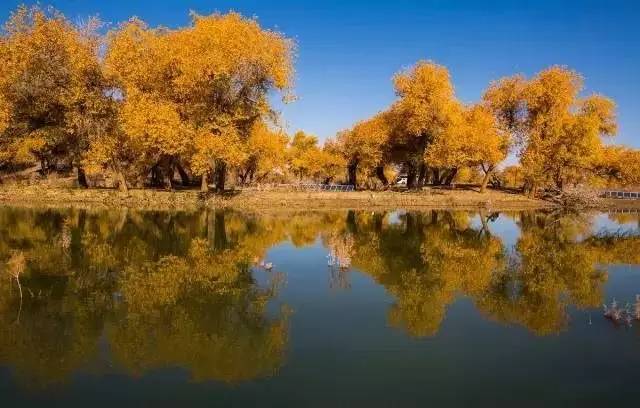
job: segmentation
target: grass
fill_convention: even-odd
[[[431,209],[475,209],[482,208],[494,210],[519,210],[554,207],[558,205],[542,200],[529,198],[513,190],[489,190],[480,194],[474,186],[459,186],[455,189],[439,188],[426,188],[421,191],[375,191],[327,192],[268,190],[261,191],[253,189],[227,191],[223,194],[212,194],[202,195],[198,189],[180,189],[173,191],[150,189],[131,189],[126,195],[114,189],[102,188],[83,189],[55,182],[43,181],[29,184],[9,183],[0,184],[0,202],[23,206],[68,206],[89,207],[190,210],[205,207],[216,208],[259,209],[385,209],[401,208],[412,209],[426,208]],[[601,199],[596,208],[604,210],[640,210],[640,200]]]
[[[406,208],[469,209],[486,208],[496,210],[510,210],[540,208],[546,208],[553,205],[541,200],[534,200],[512,192],[490,190],[484,193],[479,193],[470,189],[450,190],[440,189],[427,189],[417,192],[385,191],[326,192],[238,190],[229,191],[224,194],[211,194],[204,196],[197,190],[185,190],[167,191],[148,189],[131,189],[127,195],[111,189],[86,189],[37,185],[24,186],[12,185],[0,185],[0,202],[26,206],[60,205],[139,208],[144,209],[193,209],[201,207],[251,209],[317,209]]]

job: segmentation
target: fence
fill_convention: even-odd
[[[640,192],[618,191],[604,191],[603,193],[602,191],[602,196],[606,198],[627,199],[640,199]]]
[[[260,184],[254,188],[260,191],[276,190],[297,191],[320,191],[343,192],[347,192],[355,190],[353,185],[333,184],[305,183],[298,183],[296,184]]]

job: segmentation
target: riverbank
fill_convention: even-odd
[[[93,189],[63,188],[43,186],[0,186],[0,203],[19,206],[58,206],[63,205],[87,207],[191,210],[203,207],[258,210],[267,209],[335,209],[398,208],[475,209],[510,210],[548,208],[555,206],[545,201],[530,199],[519,194],[499,191],[489,191],[483,194],[470,190],[448,190],[430,189],[419,192],[370,191],[338,192],[265,191],[247,190],[229,192],[223,195],[211,195],[203,196],[198,190],[187,190],[165,191],[145,189],[132,189],[126,194],[110,189]]]
[[[442,189],[428,189],[418,192],[377,191],[332,192],[274,191],[240,190],[227,192],[223,195],[212,194],[202,195],[197,189],[168,191],[145,189],[131,189],[127,194],[111,189],[86,189],[37,185],[26,186],[10,185],[0,185],[0,202],[8,205],[26,207],[55,207],[66,206],[86,208],[122,208],[156,210],[193,210],[201,208],[230,208],[244,210],[278,210],[289,209],[302,210],[333,209],[451,209],[466,210],[485,209],[499,211],[541,209],[558,207],[558,205],[544,200],[534,199],[513,192],[492,190],[482,193],[469,189],[452,190]],[[640,211],[640,200],[602,199],[595,209],[606,211]]]
[[[337,192],[291,192],[269,191],[247,191],[232,197],[214,197],[211,202],[216,206],[227,206],[235,208],[260,209],[288,208],[305,209],[341,209],[350,208],[361,209],[394,208],[417,209],[423,208],[436,209],[475,209],[510,210],[548,208],[555,205],[541,200],[533,200],[521,195],[498,191],[490,191],[481,194],[470,190],[450,190],[429,189],[419,192],[375,191]]]

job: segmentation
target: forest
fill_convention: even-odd
[[[177,28],[151,27],[137,17],[111,28],[95,17],[76,24],[51,8],[20,6],[5,24],[0,39],[0,182],[25,176],[44,178],[58,174],[74,175],[78,187],[115,187],[125,192],[130,188],[190,188],[221,191],[233,186],[304,182],[349,184],[361,189],[385,189],[393,186],[398,175],[405,176],[407,189],[420,189],[426,185],[473,184],[482,192],[489,186],[514,188],[532,196],[545,189],[562,190],[571,186],[627,186],[640,184],[640,150],[611,143],[617,131],[615,101],[601,94],[584,94],[584,78],[577,72],[565,66],[551,66],[530,77],[519,74],[490,81],[477,103],[464,103],[457,97],[448,68],[426,59],[396,73],[391,82],[397,98],[385,109],[322,142],[316,136],[301,129],[290,135],[273,101],[280,97],[285,103],[294,103],[296,42],[281,33],[261,27],[257,20],[234,13],[203,15],[192,13],[190,25]]]

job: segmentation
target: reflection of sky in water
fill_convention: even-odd
[[[622,222],[616,221],[611,218],[617,214],[598,213],[593,216],[593,230],[595,233],[602,232],[612,232],[633,233],[638,233],[638,218],[640,214],[623,214],[631,219],[628,221]],[[622,213],[617,215],[623,215]]]
[[[506,249],[511,249],[516,243],[520,233],[519,228],[513,218],[500,214],[497,219],[488,223],[491,233],[497,236],[502,240],[503,244]],[[480,220],[478,215],[473,218],[474,228],[479,228]]]
[[[394,225],[396,225],[401,224],[402,220],[401,217],[407,212],[402,210],[392,211],[388,216],[388,220],[389,224]]]

